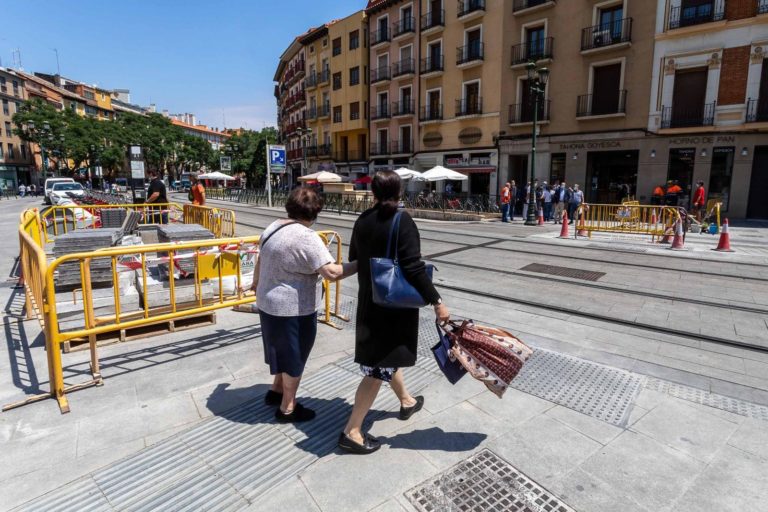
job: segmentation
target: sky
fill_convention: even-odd
[[[350,14],[365,7],[364,0],[89,0],[0,0],[3,24],[0,28],[0,66],[18,68],[19,54],[22,68],[29,72],[55,73],[57,69],[56,48],[62,76],[109,89],[131,89],[131,102],[145,106],[155,102],[159,111],[166,109],[173,113],[195,113],[199,123],[214,127],[259,129],[277,124],[273,77],[280,56],[294,38],[309,28]]]

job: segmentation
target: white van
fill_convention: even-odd
[[[74,179],[70,178],[62,178],[49,178],[45,180],[44,187],[44,200],[45,204],[51,204],[50,194],[52,191],[54,184],[59,183],[75,183]]]

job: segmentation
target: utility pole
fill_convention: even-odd
[[[60,70],[59,55],[57,48],[53,48],[52,50],[54,51],[56,56],[57,70],[57,75],[60,76],[61,76]]]

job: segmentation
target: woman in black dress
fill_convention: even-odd
[[[402,368],[414,366],[417,356],[419,310],[386,308],[373,303],[370,264],[370,257],[387,257],[387,243],[394,216],[397,210],[401,188],[401,179],[393,171],[378,171],[373,179],[372,188],[376,204],[361,215],[355,223],[350,245],[349,260],[358,262],[358,299],[355,359],[364,375],[356,393],[354,406],[349,420],[339,439],[339,446],[346,451],[354,453],[371,453],[380,447],[378,440],[361,431],[363,421],[374,401],[383,382],[388,382],[401,402],[400,419],[407,420],[424,405],[423,397],[412,397],[407,391],[402,374]],[[399,225],[398,258],[405,277],[429,304],[433,305],[438,321],[448,321],[448,311],[428,276],[420,252],[420,238],[416,224],[408,214],[403,211]]]

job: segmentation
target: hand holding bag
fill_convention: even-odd
[[[373,300],[375,304],[385,307],[398,309],[419,308],[427,305],[421,295],[407,280],[398,262],[399,225],[402,212],[397,212],[394,217],[388,239],[386,257],[382,258],[370,258]],[[434,266],[427,264],[426,270],[428,276],[431,281]],[[392,253],[392,240],[394,236],[394,248]]]
[[[467,372],[463,365],[455,358],[451,352],[452,345],[453,345],[445,328],[437,324],[437,328],[440,341],[432,347],[432,351],[438,366],[451,384],[456,384]]]

